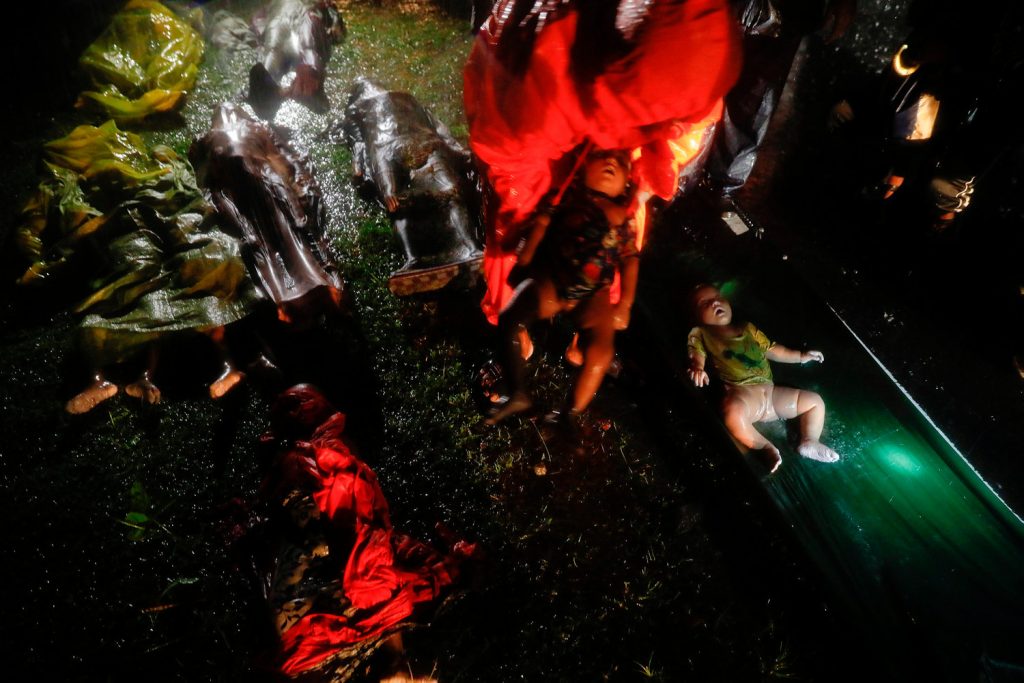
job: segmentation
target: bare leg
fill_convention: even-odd
[[[554,285],[548,280],[535,280],[527,279],[520,284],[513,298],[499,316],[499,336],[504,344],[502,360],[505,367],[509,398],[485,420],[485,424],[495,424],[509,416],[529,409],[532,405],[532,400],[525,388],[525,356],[522,346],[523,332],[534,320],[551,318],[561,310],[563,304],[558,298]],[[527,333],[524,338],[530,339]]]
[[[825,405],[820,395],[814,392],[787,387],[776,386],[773,397],[773,402],[777,415],[783,419],[800,418],[800,430],[801,442],[797,449],[799,454],[807,458],[822,462],[834,462],[840,459],[840,455],[819,441],[823,429],[825,416]]]
[[[575,333],[565,353],[565,358],[568,363],[574,366],[578,367],[582,365],[584,361],[583,353],[579,346],[579,333]]]
[[[151,405],[159,403],[161,399],[161,393],[158,387],[151,381],[151,377],[155,370],[158,358],[158,348],[154,343],[149,347],[148,360],[148,367],[139,377],[136,381],[126,386],[125,391],[129,396],[139,399]]]
[[[756,397],[748,396],[748,387],[742,387],[730,390],[723,403],[723,419],[728,430],[734,438],[749,449],[763,452],[767,458],[767,462],[770,472],[775,472],[781,464],[781,455],[777,447],[769,441],[754,428],[753,423],[759,412],[756,405]],[[758,387],[759,390],[766,391],[768,387]]]
[[[520,347],[523,360],[529,360],[532,356],[534,350],[534,346],[528,330],[524,327],[519,327],[518,334]]]
[[[84,414],[100,403],[116,395],[118,387],[106,379],[98,370],[94,377],[94,381],[84,390],[68,401],[65,406],[66,413],[74,414]]]
[[[602,290],[586,301],[580,317],[580,325],[584,334],[583,363],[576,380],[573,392],[573,410],[578,413],[586,409],[598,390],[614,358],[614,341],[615,331],[612,307],[608,298],[607,290]]]

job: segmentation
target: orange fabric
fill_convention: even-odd
[[[548,190],[565,179],[564,157],[588,139],[599,148],[642,148],[632,173],[636,184],[668,200],[675,194],[678,168],[668,142],[693,132],[720,116],[720,100],[736,79],[739,68],[739,45],[735,24],[725,0],[655,0],[633,38],[631,49],[588,83],[577,83],[571,76],[570,52],[578,19],[574,4],[546,22],[536,38],[525,70],[519,73],[504,63],[497,52],[502,40],[516,33],[503,30],[502,17],[507,18],[512,0],[501,0],[478,35],[464,70],[464,96],[472,149],[482,167],[493,195],[489,210],[484,269],[489,289],[482,307],[492,323],[512,293],[505,280],[516,259],[508,249],[511,240]]]

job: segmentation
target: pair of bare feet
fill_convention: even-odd
[[[579,333],[574,335],[564,355],[567,362],[572,365],[578,367],[582,365],[584,360],[582,351],[579,347]],[[523,360],[528,360],[532,355],[534,350],[534,346],[528,332],[525,328],[521,328],[517,332],[521,349],[521,353]]]
[[[496,394],[492,394],[491,399],[492,403],[496,404],[489,415],[485,420],[485,424],[493,425],[514,414],[525,411],[532,407],[532,400],[529,395],[524,392],[520,392],[501,401],[501,397]],[[579,347],[579,335],[576,333],[565,352],[566,361],[570,364],[577,367],[582,366],[584,360],[582,351]],[[520,328],[517,333],[523,360],[528,360],[533,355],[534,347],[531,337],[525,328]]]
[[[840,455],[832,449],[816,440],[810,439],[804,439],[797,448],[797,452],[802,456],[815,461],[831,463],[840,460]],[[777,447],[770,443],[760,449],[765,457],[767,466],[772,474],[781,466],[782,459],[781,454]]]
[[[66,413],[74,414],[84,414],[117,394],[120,389],[117,385],[98,374],[87,388],[69,400],[65,406]],[[149,378],[149,373],[145,371],[139,379],[125,386],[124,391],[129,396],[151,405],[160,403],[161,391]],[[244,379],[244,373],[226,363],[222,373],[210,386],[208,391],[212,399],[220,399]]]

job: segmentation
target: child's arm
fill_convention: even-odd
[[[700,335],[699,328],[694,328],[689,335],[687,344],[690,366],[687,373],[689,377],[698,388],[709,385],[709,376],[705,369],[706,353]]]
[[[518,254],[517,263],[523,266],[529,265],[537,249],[543,238],[550,223],[551,218],[548,212],[541,211],[536,213],[531,222],[527,236]]]
[[[812,361],[823,362],[824,358],[822,352],[816,350],[800,351],[789,348],[775,342],[766,352],[766,358],[772,361],[783,363],[804,363]]]

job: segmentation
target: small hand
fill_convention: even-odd
[[[815,350],[810,350],[801,353],[800,360],[801,363],[806,363],[811,361],[815,361],[820,363],[824,361],[824,356],[822,352]]]
[[[709,383],[709,377],[706,371],[702,368],[691,366],[688,372],[689,377],[697,387],[707,386]]]
[[[393,195],[389,195],[384,198],[384,203],[386,208],[389,213],[393,213],[397,210],[399,206],[399,202],[397,198]]]

